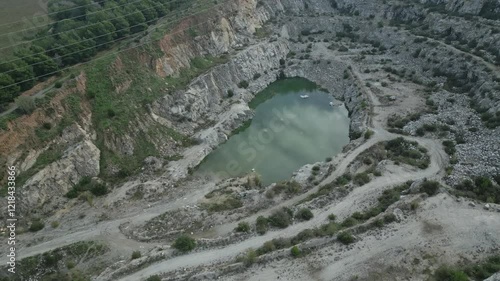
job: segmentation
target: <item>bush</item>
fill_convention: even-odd
[[[36,107],[35,101],[33,97],[29,96],[19,96],[19,97],[15,99],[15,103],[22,112],[28,114],[32,112]]]
[[[330,214],[329,216],[328,214],[328,219],[331,221],[335,221],[336,219],[336,215],[334,214]]]
[[[249,84],[247,81],[243,80],[244,81],[240,81],[238,84],[239,89],[240,88],[244,88],[244,89],[248,88]]]
[[[108,189],[107,189],[106,185],[98,183],[95,184],[94,183],[90,189],[91,193],[95,195],[96,196],[102,196],[108,193]]]
[[[51,224],[52,229],[53,228],[57,228],[59,226],[59,222],[57,221],[52,221]]]
[[[256,252],[252,249],[249,249],[246,254],[243,261],[244,265],[248,267],[254,264],[256,260],[257,256]]]
[[[337,235],[337,239],[342,243],[346,245],[350,244],[354,242],[354,238],[350,232],[344,231],[346,232],[342,232]]]
[[[291,249],[291,255],[296,258],[296,257],[300,257],[301,253],[300,249],[296,246],[293,246]]]
[[[161,281],[161,277],[158,275],[153,275],[149,277],[144,281]]]
[[[295,216],[296,217],[302,220],[309,220],[314,217],[314,216],[310,209],[306,208],[301,208],[303,209],[298,210]]]
[[[250,225],[246,222],[240,222],[236,228],[235,229],[236,232],[249,232],[250,230]]]
[[[441,281],[468,281],[469,279],[465,273],[456,269],[451,268],[444,266],[439,267],[434,274],[435,279]]]
[[[34,232],[36,232],[44,228],[45,225],[43,221],[39,220],[33,220],[29,228],[29,231]]]
[[[342,223],[341,226],[344,227],[351,227],[357,224],[358,224],[358,222],[355,218],[351,217],[348,217],[350,218],[346,218]]]
[[[372,130],[367,130],[364,135],[365,140],[366,139],[370,139],[371,137],[374,133]]]
[[[263,216],[259,216],[256,220],[256,232],[261,235],[265,234],[267,232],[268,228],[268,220],[264,217]]]
[[[62,86],[62,82],[59,81],[55,83],[54,86],[56,88],[61,88]]]
[[[370,178],[367,173],[359,173],[354,176],[353,182],[361,186],[369,182],[370,182]]]
[[[383,219],[386,224],[394,222],[398,219],[397,218],[393,213],[388,214],[384,215]]]
[[[141,252],[139,251],[134,251],[131,256],[131,259],[136,259],[141,257]]]
[[[261,77],[261,74],[259,73],[255,73],[253,77],[253,80],[256,80]]]
[[[192,238],[186,235],[181,235],[175,240],[172,246],[174,248],[182,252],[188,252],[192,250],[196,247],[196,241]]]
[[[439,189],[440,185],[439,182],[435,181],[424,181],[422,184],[421,189],[430,196],[432,196],[436,194]]]
[[[228,90],[227,93],[227,95],[229,98],[234,96],[234,91],[232,90]]]
[[[291,224],[291,221],[292,217],[287,210],[282,209],[282,210],[275,211],[268,219],[270,225],[280,228],[284,228],[289,227],[287,226]]]

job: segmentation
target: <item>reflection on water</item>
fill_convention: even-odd
[[[209,155],[198,168],[198,173],[214,173],[223,178],[238,176],[249,172],[253,169],[262,176],[262,183],[267,184],[288,179],[292,173],[305,164],[321,161],[340,152],[349,141],[348,135],[349,123],[348,113],[344,106],[331,106],[330,103],[333,99],[330,95],[317,89],[312,83],[306,80],[293,78],[279,81],[272,84],[257,96],[249,105],[255,108],[255,116],[248,127],[235,135]]]

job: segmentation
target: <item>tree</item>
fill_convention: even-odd
[[[45,50],[39,46],[34,45],[27,49],[21,49],[15,52],[15,55],[21,59],[28,64],[32,66],[33,70],[35,76],[39,78],[43,78],[44,76],[54,74],[58,69],[57,65],[53,59],[45,54]]]
[[[21,110],[25,113],[29,114],[30,113],[36,108],[36,105],[33,97],[29,96],[19,96],[15,101],[16,104],[19,108]]]
[[[19,85],[15,85],[15,81],[13,80],[11,76],[2,73],[1,75],[0,73],[0,104],[2,104],[10,102],[14,100],[14,99],[18,94],[20,90],[20,89]]]
[[[29,90],[34,84],[34,78],[35,76],[32,67],[25,62],[21,60],[14,61],[8,60],[11,62],[4,63],[0,63],[0,72],[7,74],[19,85],[21,91]]]
[[[181,235],[175,240],[173,245],[172,246],[176,249],[182,252],[188,252],[192,250],[196,247],[196,241],[192,238],[186,235]]]

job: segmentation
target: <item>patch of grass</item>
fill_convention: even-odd
[[[236,209],[242,207],[243,205],[242,201],[238,198],[233,195],[226,197],[222,202],[209,203],[203,204],[202,207],[210,212],[218,212]]]

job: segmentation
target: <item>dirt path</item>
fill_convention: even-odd
[[[329,214],[334,213],[341,219],[368,206],[371,200],[377,196],[384,190],[398,184],[411,180],[426,178],[433,178],[442,174],[448,157],[437,140],[412,137],[405,138],[416,141],[427,149],[431,157],[431,164],[427,169],[415,171],[402,168],[391,171],[363,186],[356,188],[346,197],[336,204],[331,204],[320,210],[314,210],[314,218],[306,222],[294,224],[283,230],[271,231],[261,236],[255,236],[241,242],[229,245],[223,248],[194,253],[173,258],[154,264],[119,280],[125,281],[140,280],[154,274],[162,273],[185,268],[209,264],[213,262],[229,261],[247,249],[260,247],[266,241],[281,237],[290,237],[307,228],[312,228],[325,223]],[[376,133],[369,140],[347,154],[337,156],[341,159],[335,171],[318,186],[303,194],[269,209],[255,214],[243,220],[248,221],[254,221],[258,215],[268,215],[273,211],[282,207],[293,205],[318,190],[322,186],[331,182],[344,173],[350,163],[361,153],[376,143],[398,137],[398,135],[387,132],[374,117],[372,130]],[[228,234],[238,224],[234,222],[216,227],[216,232],[220,235]],[[374,106],[374,114],[376,114],[376,109],[380,104],[374,94],[370,91],[365,89]]]

